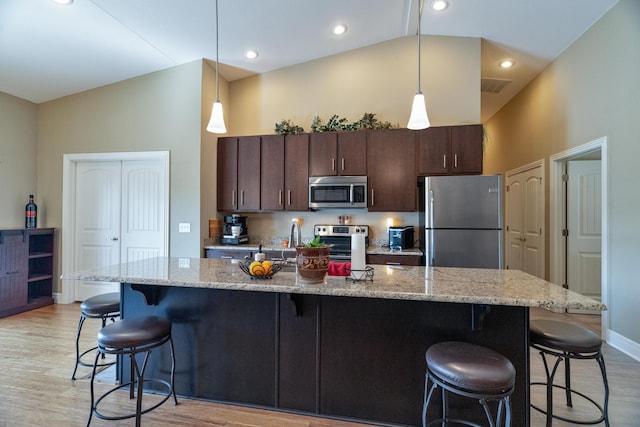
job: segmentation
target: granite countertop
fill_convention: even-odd
[[[374,270],[373,280],[355,282],[344,277],[327,276],[324,284],[306,284],[298,279],[295,271],[282,270],[267,280],[253,280],[239,268],[236,261],[200,258],[174,258],[158,257],[87,271],[62,274],[62,279],[115,282],[163,286],[172,286],[251,291],[390,299],[536,307],[570,309],[606,310],[606,306],[599,302],[518,270],[469,269],[463,268],[393,266],[372,266]]]
[[[390,255],[406,256],[415,255],[421,256],[422,252],[419,248],[415,248],[400,250],[391,250],[388,246],[368,245],[366,252],[367,254]],[[204,245],[204,249],[236,250],[239,251],[258,251],[259,247],[258,244],[254,244],[226,245],[211,243]],[[263,245],[262,251],[276,251],[295,252],[295,248],[284,248],[273,246]]]

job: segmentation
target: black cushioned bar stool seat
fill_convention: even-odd
[[[597,424],[603,422],[609,427],[608,412],[609,389],[604,360],[601,350],[602,340],[596,333],[580,325],[568,322],[544,319],[530,320],[530,338],[531,346],[539,350],[543,360],[547,379],[546,383],[534,382],[530,385],[546,385],[547,408],[544,410],[532,404],[533,408],[547,415],[546,425],[551,426],[553,418],[576,424]],[[570,359],[593,359],[597,361],[603,378],[604,394],[604,402],[602,406],[591,398],[571,388]],[[572,394],[580,396],[593,404],[600,411],[600,417],[592,420],[582,420],[559,416],[553,413],[553,387],[564,389],[567,406],[572,407]],[[561,360],[565,361],[565,386],[554,385],[554,377]],[[551,370],[547,362],[547,355],[555,356],[556,360]]]
[[[447,392],[451,392],[462,396],[478,399],[484,410],[490,426],[501,426],[504,412],[504,425],[509,426],[511,417],[510,397],[514,390],[516,370],[508,359],[500,354],[490,349],[473,344],[458,342],[442,342],[430,346],[426,353],[427,372],[425,382],[425,391],[422,417],[424,426],[436,423],[449,422],[477,426],[478,424],[465,420],[450,418],[448,413]],[[427,410],[433,393],[438,387],[442,388],[442,418],[427,423]],[[495,422],[488,404],[489,401],[498,401],[499,403]],[[429,380],[433,383],[429,389]]]
[[[177,399],[174,387],[175,367],[175,355],[173,342],[171,334],[171,322],[167,319],[155,316],[119,320],[106,326],[99,331],[97,337],[98,344],[91,384],[91,410],[87,425],[89,426],[93,414],[99,418],[107,420],[118,420],[136,417],[136,426],[140,426],[141,415],[150,411],[160,406],[172,396],[176,405]],[[96,400],[94,390],[94,380],[96,367],[100,354],[129,355],[131,382],[114,387]],[[115,416],[107,416],[100,413],[98,407],[101,401],[115,391],[129,386],[131,400],[137,397],[135,413]],[[171,358],[171,368],[170,381],[159,379],[145,379],[144,374],[151,351],[167,342],[170,344]],[[152,406],[143,410],[142,405],[143,386],[145,382],[150,383],[158,383],[166,387],[166,394],[159,402]],[[144,360],[140,364],[135,356],[140,353],[144,353]],[[136,385],[137,392],[133,392]]]
[[[88,353],[97,349],[97,345],[80,353],[79,343],[82,329],[84,322],[87,318],[96,319],[101,319],[102,323],[102,327],[106,327],[106,322],[110,317],[113,322],[120,314],[120,296],[119,292],[111,292],[91,297],[83,301],[80,306],[81,312],[76,338],[76,360],[71,379],[76,380],[75,376],[79,365],[92,367],[93,364],[83,362],[82,358]],[[97,366],[110,366],[116,362],[101,363]]]

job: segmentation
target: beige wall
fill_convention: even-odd
[[[174,256],[197,257],[201,255],[200,214],[200,190],[202,61],[196,61],[191,63],[44,103],[39,106],[37,164],[38,171],[37,184],[38,191],[46,197],[47,217],[45,226],[60,228],[62,224],[62,178],[63,154],[81,153],[170,150],[170,254]],[[179,222],[191,222],[191,233],[177,233]]]
[[[335,113],[351,122],[360,119],[364,112],[374,113],[379,120],[405,127],[409,116],[412,99],[417,90],[417,37],[405,37],[232,82],[229,91],[231,103],[228,126],[230,135],[268,134],[274,132],[275,124],[284,119],[290,119],[308,132],[314,115],[319,115],[325,123]],[[476,38],[446,37],[424,37],[422,44],[422,89],[425,95],[429,117],[433,125],[453,125],[467,123],[480,123],[480,40]]]
[[[609,257],[609,286],[610,330],[640,344],[640,331],[637,327],[637,308],[640,301],[640,289],[636,265],[640,249],[640,231],[637,218],[640,211],[640,192],[635,188],[640,180],[640,140],[637,123],[640,116],[640,58],[637,51],[640,44],[640,2],[633,0],[623,0],[590,29],[524,90],[486,124],[489,136],[485,166],[486,173],[502,172],[539,159],[549,160],[549,156],[603,137],[608,137],[609,201],[608,205]]]
[[[47,196],[43,193],[42,197],[37,191],[36,182],[37,111],[37,105],[25,100],[9,95],[0,92],[0,229],[15,228],[23,228],[25,207],[29,194],[34,194],[36,203],[39,209],[38,225],[42,224],[46,211],[45,206],[42,202]]]

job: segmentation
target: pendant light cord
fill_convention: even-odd
[[[421,23],[422,9],[422,5],[421,7],[422,0],[417,0],[419,12],[418,31],[418,93],[422,93],[421,88]]]
[[[219,40],[218,21],[218,0],[216,0],[216,14],[215,12],[216,20],[216,102],[219,102],[219,78],[218,74],[219,54],[218,44]]]

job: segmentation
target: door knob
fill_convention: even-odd
[[[115,237],[115,236],[110,239],[113,241],[118,241],[118,237]]]

